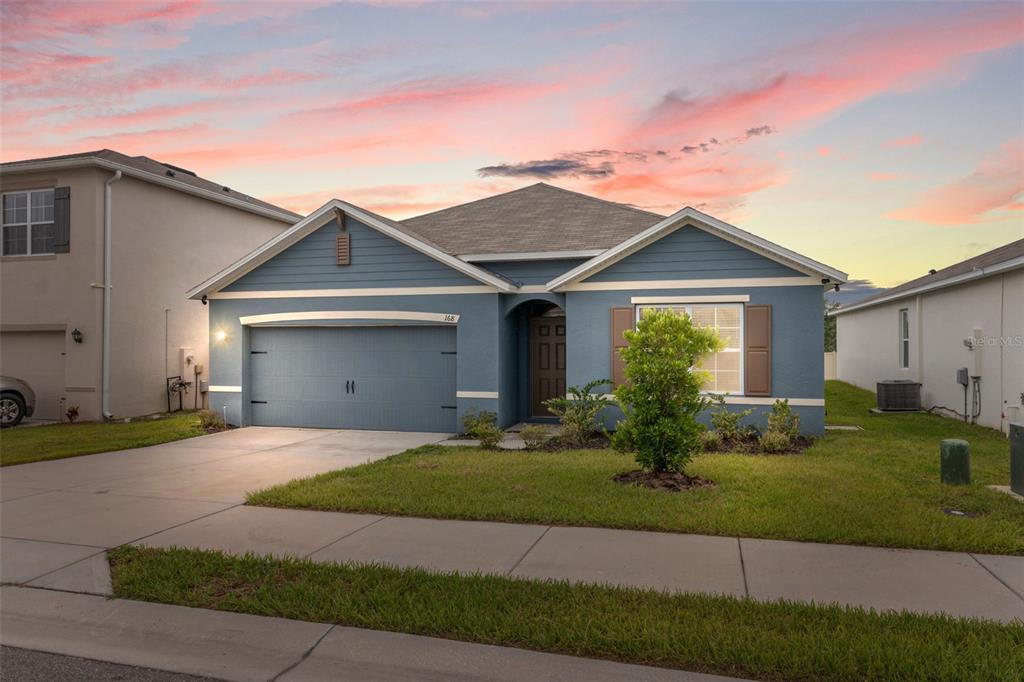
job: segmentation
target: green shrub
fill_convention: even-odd
[[[226,424],[222,417],[216,412],[212,410],[202,410],[197,413],[200,421],[200,427],[205,430],[213,430],[226,428]]]
[[[754,410],[750,409],[739,411],[730,411],[725,403],[724,396],[718,395],[713,398],[716,404],[710,415],[712,425],[721,438],[727,441],[736,440],[750,432],[750,428],[740,428],[741,421],[751,415]]]
[[[542,448],[550,436],[549,432],[543,425],[537,424],[528,424],[522,428],[519,434],[528,450],[534,450]]]
[[[793,412],[788,402],[788,399],[777,399],[773,404],[771,412],[768,417],[767,432],[782,434],[791,441],[798,437],[800,420],[799,415]]]
[[[467,435],[475,437],[473,434],[481,425],[492,424],[496,424],[497,420],[496,413],[489,411],[469,411],[463,417],[463,433]]]
[[[544,405],[554,414],[559,417],[562,428],[562,438],[567,442],[574,445],[586,445],[592,437],[602,432],[603,427],[598,419],[600,412],[610,403],[599,394],[593,393],[594,389],[612,382],[607,379],[598,379],[587,383],[584,387],[573,386],[568,389],[569,397],[557,397],[544,401]]]
[[[620,451],[633,452],[641,468],[652,471],[682,471],[693,455],[701,449],[700,435],[704,428],[697,420],[698,414],[709,406],[710,400],[700,392],[706,380],[706,373],[695,368],[698,357],[721,348],[721,342],[714,330],[695,326],[687,315],[666,311],[652,311],[643,315],[635,330],[623,333],[630,344],[619,351],[625,363],[626,382],[615,388],[615,396],[625,415],[613,437],[613,446]]]
[[[759,444],[762,451],[766,453],[779,453],[787,451],[791,446],[792,442],[791,438],[784,434],[779,432],[768,431],[759,438]]]
[[[701,444],[703,452],[715,452],[720,450],[723,443],[723,440],[718,431],[703,431],[700,435]]]
[[[498,445],[503,439],[505,434],[503,430],[493,423],[481,423],[476,428],[472,436],[480,441],[480,446],[485,449],[496,449]]]
[[[494,450],[504,437],[504,432],[497,425],[497,416],[494,412],[486,411],[479,412],[469,412],[464,415],[463,422],[465,433],[472,438],[480,441],[481,447]]]

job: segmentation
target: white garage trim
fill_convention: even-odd
[[[496,399],[500,396],[498,392],[480,391],[457,391],[456,396],[458,398]]]
[[[207,389],[212,393],[242,393],[242,386],[222,385],[212,385]]]
[[[266,299],[289,298],[346,297],[370,297],[400,295],[456,295],[497,293],[498,289],[485,285],[468,285],[466,286],[432,287],[351,288],[341,289],[321,289],[216,292],[208,295],[208,299]]]
[[[457,324],[460,315],[447,313],[434,313],[407,311],[369,311],[347,310],[345,311],[304,311],[243,316],[239,318],[241,325],[254,325],[283,322],[299,322],[356,319],[381,320],[401,320],[431,322],[445,324]]]

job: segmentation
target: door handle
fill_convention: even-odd
[[[354,394],[356,391],[356,384],[355,380],[352,380],[351,385],[352,383],[352,393]]]
[[[351,381],[346,381],[346,394],[349,394],[350,392],[350,387]]]

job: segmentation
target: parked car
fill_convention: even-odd
[[[25,417],[29,417],[33,414],[35,407],[35,393],[27,383],[19,379],[0,375],[0,428],[12,427],[18,425]]]

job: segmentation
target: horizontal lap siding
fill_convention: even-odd
[[[351,261],[349,265],[337,265],[337,237],[340,233],[336,223],[332,221],[225,288],[225,291],[253,291],[326,288],[460,286],[480,284],[436,260],[411,248],[352,219],[348,219],[345,226],[350,237]]]
[[[686,226],[584,280],[588,282],[600,282],[642,280],[744,278],[787,277],[802,276],[803,274],[763,256],[692,226]]]
[[[790,286],[786,287],[733,287],[706,289],[643,290],[642,295],[673,297],[683,301],[694,296],[741,294],[750,296],[749,305],[771,305],[771,394],[780,397],[820,399],[824,397],[823,338],[823,289],[816,286]],[[611,310],[615,308],[632,308],[631,299],[638,292],[624,291],[591,291],[566,293],[568,344],[567,384],[583,385],[591,380],[611,377]],[[804,429],[810,433],[820,433],[823,425],[824,409],[820,407],[800,408]],[[758,419],[762,421],[769,408],[756,408]]]

